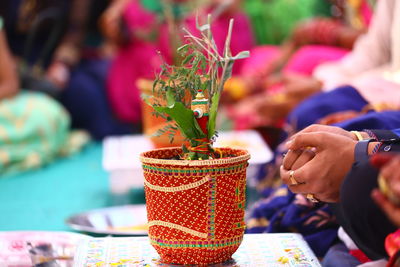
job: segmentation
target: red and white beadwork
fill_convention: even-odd
[[[220,148],[224,155],[231,155],[231,157],[219,159],[195,161],[185,160],[169,160],[182,152],[180,148],[167,148],[149,151],[142,154],[141,159],[143,165],[145,180],[145,189],[149,228],[149,235],[151,243],[156,249],[164,263],[183,264],[206,264],[219,263],[228,260],[237,249],[242,241],[244,230],[244,209],[247,161],[250,157],[247,151],[238,149]]]

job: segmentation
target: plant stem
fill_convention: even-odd
[[[194,40],[196,43],[197,44],[209,54],[216,60],[218,60],[218,58],[216,58],[214,54],[209,50],[200,42],[197,40],[201,40],[201,39],[194,36],[186,29],[184,28],[183,30],[188,34],[184,37],[188,37]]]

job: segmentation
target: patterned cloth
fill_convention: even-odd
[[[320,257],[326,253],[330,246],[334,244],[337,238],[338,225],[333,214],[329,209],[327,204],[323,203],[319,203],[315,204],[307,200],[304,196],[290,192],[286,186],[281,186],[275,190],[272,194],[256,203],[250,213],[250,216],[247,221],[247,228],[246,233],[258,233],[297,232],[302,234],[316,255]]]
[[[70,137],[69,129],[70,121],[69,116],[63,108],[57,102],[43,94],[31,92],[21,92],[15,97],[8,99],[4,99],[0,101],[0,175],[39,167],[54,160],[55,157],[61,154],[68,154],[73,151],[66,151],[63,147],[69,147],[71,143],[69,143]],[[79,147],[88,140],[84,138],[77,141]]]

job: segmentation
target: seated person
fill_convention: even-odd
[[[337,217],[340,224],[362,252],[370,259],[375,260],[389,257],[384,247],[384,240],[388,234],[394,232],[397,228],[382,212],[370,197],[372,190],[378,186],[377,179],[378,170],[369,165],[369,155],[373,155],[378,151],[385,153],[400,150],[399,141],[399,130],[390,131],[378,130],[367,130],[363,132],[349,132],[337,127],[317,125],[313,125],[292,136],[286,145],[289,151],[284,159],[281,169],[281,177],[284,183],[288,185],[289,189],[293,192],[305,195],[311,201],[321,201],[330,203]],[[374,192],[374,196],[379,202],[379,198]]]
[[[172,5],[177,11],[175,16],[171,16],[163,6],[155,7],[151,10],[144,7],[144,2],[136,0],[119,0],[112,3],[102,17],[102,25],[105,35],[111,40],[118,44],[115,58],[112,62],[107,80],[107,88],[111,103],[117,117],[123,121],[133,123],[141,120],[141,106],[140,91],[147,88],[139,88],[137,83],[140,78],[153,80],[163,60],[170,64],[179,63],[179,57],[175,52],[182,42],[183,32],[180,28],[185,27],[194,34],[198,33],[196,26],[196,14],[188,1],[172,1],[167,5]],[[216,44],[222,50],[231,17],[235,20],[231,43],[231,49],[233,54],[249,49],[254,45],[249,20],[239,7],[241,0],[227,1],[214,0],[201,7],[199,19],[204,19],[209,11],[212,16],[212,29]],[[234,74],[240,70],[242,62],[238,60],[233,69]],[[125,25],[122,30],[120,24]],[[143,130],[147,132],[148,128]]]
[[[96,139],[101,139],[106,136],[111,135],[131,133],[134,128],[132,124],[126,124],[115,118],[110,106],[105,89],[105,77],[108,70],[109,61],[104,55],[101,45],[101,37],[97,29],[97,19],[108,4],[108,0],[75,0],[43,1],[25,0],[17,1],[5,0],[0,2],[0,14],[4,14],[5,27],[10,48],[20,64],[20,79],[24,89],[44,92],[56,98],[64,105],[71,117],[71,123],[74,128],[85,129]]]
[[[287,88],[291,87],[292,94],[296,95],[307,89],[316,92],[322,89],[326,91],[313,96],[303,102],[289,115],[288,123],[295,130],[301,129],[332,113],[351,110],[360,111],[367,105],[375,106],[382,103],[391,106],[398,106],[397,101],[400,97],[398,88],[399,84],[397,76],[397,36],[394,32],[397,27],[396,13],[400,6],[395,0],[384,0],[378,2],[375,14],[368,32],[356,44],[354,50],[339,62],[320,66],[314,72],[314,78],[307,78],[298,76],[287,80]],[[267,104],[263,106],[263,100],[259,100],[252,108],[256,107],[259,112],[259,116],[263,119],[263,111],[272,114],[276,111]],[[297,103],[293,104],[285,112],[289,112]],[[388,124],[386,128],[392,128]]]
[[[322,82],[321,85],[323,89],[328,91],[313,96],[302,103],[289,115],[288,122],[295,130],[300,130],[326,116],[333,113],[351,110],[354,111],[360,111],[367,106],[375,106],[383,103],[389,106],[398,107],[400,103],[396,100],[400,98],[398,71],[399,61],[397,50],[397,34],[395,34],[398,22],[396,18],[400,9],[400,5],[397,1],[389,0],[378,1],[377,11],[371,26],[367,34],[357,42],[354,51],[337,64],[325,65],[318,68],[314,74],[316,79]],[[387,130],[392,128],[390,124],[391,120],[381,120],[381,123],[386,125]],[[368,127],[377,128],[373,124]]]
[[[0,16],[0,176],[5,174],[12,173],[39,167],[54,160],[56,156],[64,155],[70,151],[69,137],[70,119],[64,108],[51,98],[41,93],[37,92],[20,91],[15,62],[8,47],[3,28],[3,21]]]
[[[400,210],[399,206],[400,192],[400,155],[396,154],[388,155],[379,154],[370,160],[374,166],[380,167],[380,171],[378,181],[380,185],[380,189],[376,188],[373,190],[371,195],[374,200],[383,211],[388,218],[399,228],[400,226]],[[391,258],[388,267],[400,266],[400,243],[398,237],[400,235],[400,231],[399,230],[387,236],[385,242],[385,247],[387,252]]]

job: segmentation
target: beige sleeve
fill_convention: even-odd
[[[355,45],[354,50],[337,63],[324,64],[316,68],[313,74],[318,79],[322,81],[327,91],[338,86],[350,83],[354,78],[366,71],[369,71],[387,64],[390,63],[391,51],[391,31],[393,16],[393,8],[396,0],[379,0],[376,11],[371,25],[367,33],[359,38]]]

